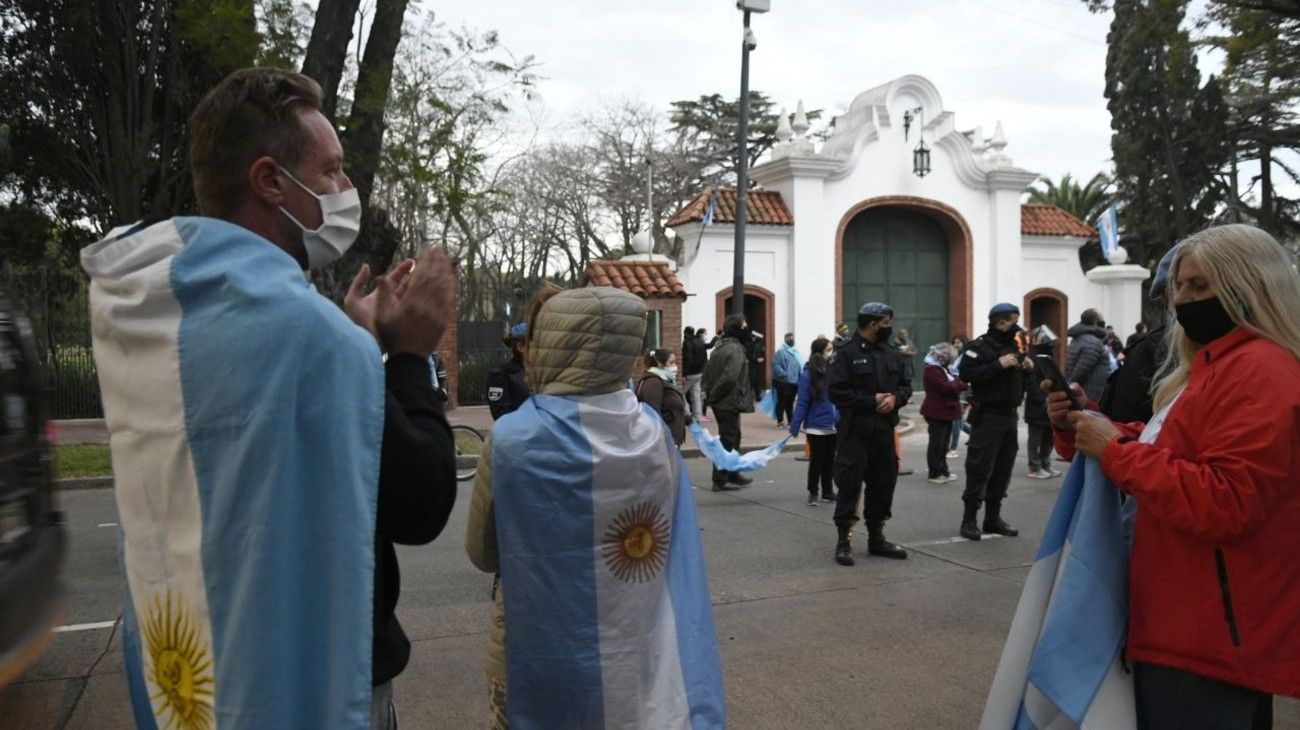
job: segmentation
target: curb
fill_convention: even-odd
[[[68,491],[111,488],[114,482],[114,477],[110,476],[99,476],[101,477],[71,478],[58,479],[54,480],[54,489],[57,491]]]
[[[98,477],[74,478],[54,479],[54,487],[56,491],[72,491],[109,488],[113,487],[114,479],[111,475]],[[904,419],[897,429],[900,436],[906,435],[915,429],[915,422]],[[702,452],[696,447],[679,449],[683,458],[702,458]],[[788,444],[783,448],[781,453],[802,453],[804,449],[803,443]],[[767,446],[760,445],[756,446],[742,446],[739,452],[744,453],[762,450]]]

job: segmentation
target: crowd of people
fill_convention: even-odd
[[[132,704],[142,725],[194,716],[247,727],[397,727],[392,682],[408,665],[411,645],[395,615],[401,580],[394,544],[426,544],[441,534],[456,499],[454,446],[435,382],[446,381],[433,355],[457,289],[455,263],[437,247],[379,277],[363,266],[339,311],[309,288],[301,274],[337,260],[357,238],[361,213],[316,82],[292,72],[249,68],[229,76],[203,99],[191,120],[191,162],[202,215],[116,231],[84,252],[106,417],[111,432],[128,588],[125,647]],[[1018,535],[1002,513],[1018,452],[1019,414],[1029,424],[1028,476],[1050,480],[1052,453],[1093,456],[1117,488],[1137,501],[1127,656],[1134,663],[1140,727],[1264,727],[1273,694],[1300,695],[1300,562],[1300,388],[1300,276],[1275,240],[1257,228],[1233,224],[1195,234],[1164,256],[1150,290],[1174,320],[1120,343],[1098,312],[1088,309],[1068,332],[1067,392],[1035,373],[1035,357],[1051,356],[1058,337],[1044,326],[1026,332],[1015,304],[992,306],[984,334],[929,345],[923,360],[927,479],[935,485],[958,481],[948,464],[968,430],[959,535]],[[485,711],[492,727],[725,727],[721,669],[690,483],[680,452],[689,422],[711,411],[723,446],[739,451],[742,413],[751,413],[767,366],[762,338],[740,314],[726,317],[719,338],[687,327],[680,352],[641,350],[646,304],[614,288],[549,289],[502,339],[512,356],[489,375],[487,396],[495,423],[480,455],[465,541],[470,562],[494,578]],[[834,502],[835,562],[854,566],[853,528],[865,522],[868,555],[905,560],[909,552],[885,537],[900,469],[899,412],[913,400],[915,346],[887,303],[870,302],[847,324],[811,341],[806,363],[788,332],[771,365],[779,421],[791,436],[808,435],[808,506]],[[713,468],[711,489],[728,492],[751,484],[740,472]],[[259,363],[232,356],[253,336],[269,339]],[[258,392],[251,369],[285,386],[274,394]],[[239,549],[209,554],[220,539],[238,539]],[[340,597],[364,597],[365,611],[349,611]],[[179,389],[172,401],[156,396],[164,380]],[[275,397],[276,412],[257,407],[258,396]]]

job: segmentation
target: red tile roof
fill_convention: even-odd
[[[1096,235],[1096,230],[1072,214],[1056,206],[1038,203],[1022,204],[1021,213],[1021,235],[1052,236],[1071,236],[1083,238],[1089,238]]]
[[[747,223],[761,225],[774,225],[791,226],[795,222],[779,191],[750,190],[747,200],[746,213]],[[676,226],[688,223],[702,221],[715,189],[712,185],[707,187],[668,221],[667,226]],[[734,223],[737,192],[735,188],[719,188],[713,221],[717,223]]]
[[[586,272],[587,284],[593,286],[609,286],[633,293],[644,298],[655,297],[686,297],[685,288],[666,262],[627,260],[596,260],[589,262]]]

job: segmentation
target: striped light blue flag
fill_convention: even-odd
[[[705,568],[689,476],[661,418],[623,390],[605,395],[568,397],[536,395],[494,426],[492,457],[493,494],[505,612],[506,704],[512,728],[720,728],[725,726],[723,687]]]
[[[704,214],[702,220],[702,227],[710,226],[713,222],[715,214],[718,195],[718,188],[715,186],[712,191]]]
[[[1042,730],[1049,728],[1120,730],[1136,727],[1132,678],[1122,665],[1121,654],[1127,620],[1127,579],[1128,551],[1118,490],[1104,477],[1097,461],[1079,454],[1069,470],[1026,582],[990,692],[981,724],[981,730]]]
[[[1101,215],[1097,223],[1103,259],[1109,260],[1110,256],[1119,247],[1120,239],[1116,205],[1112,204]]]
[[[765,467],[770,461],[781,453],[790,438],[786,437],[774,442],[763,449],[742,454],[726,449],[718,438],[704,428],[696,421],[692,421],[688,429],[703,455],[721,471],[756,471]]]
[[[309,285],[293,258],[243,227],[205,218],[177,218],[113,235],[81,252],[89,276],[93,345],[111,443],[127,590],[122,647],[137,728],[364,728],[369,727],[375,518],[384,402],[383,366],[374,340]]]

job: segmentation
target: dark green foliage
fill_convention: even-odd
[[[1112,119],[1112,150],[1115,166],[1116,196],[1122,203],[1121,224],[1125,246],[1132,262],[1151,268],[1171,245],[1212,221],[1224,198],[1217,176],[1228,166],[1230,154],[1226,132],[1227,111],[1218,81],[1212,76],[1202,85],[1191,38],[1182,27],[1187,0],[1116,0],[1108,41],[1106,95]]]
[[[739,121],[739,98],[725,98],[720,94],[703,95],[695,100],[680,100],[671,103],[670,121],[674,132],[684,139],[695,164],[701,172],[698,184],[711,184],[717,181],[734,184],[737,159],[737,141]],[[750,90],[749,138],[747,147],[748,161],[750,167],[776,144],[776,130],[781,116],[774,108],[774,102],[760,91]],[[818,119],[821,115],[820,109],[806,113],[809,121]]]

